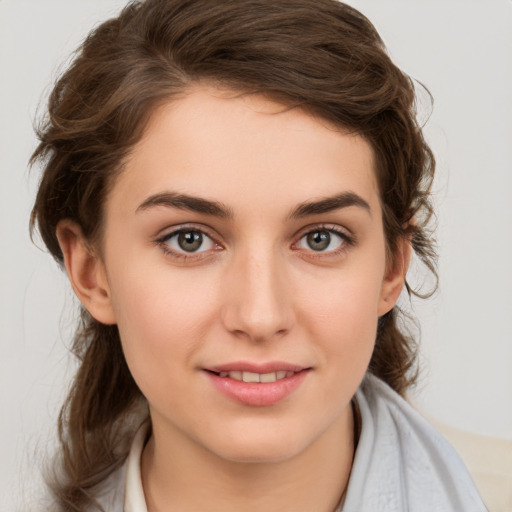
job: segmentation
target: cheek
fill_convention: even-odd
[[[149,332],[157,331],[159,327],[165,330],[171,323],[173,330],[188,329],[196,324],[198,319],[211,309],[213,299],[210,292],[212,287],[208,284],[208,274],[194,269],[187,271],[176,269],[158,259],[157,263],[153,263],[150,259],[134,255],[131,259],[131,266],[127,263],[114,269],[109,276],[114,310],[119,324],[130,324],[136,331]]]
[[[144,268],[138,272],[132,267],[130,273],[119,267],[111,276],[111,285],[112,300],[125,356],[133,376],[143,391],[151,383],[161,383],[172,375],[176,375],[189,364],[194,352],[205,338],[205,334],[215,317],[215,300],[205,283],[191,274],[174,272],[160,268]]]
[[[303,297],[300,317],[304,319],[304,324],[310,335],[322,345],[331,360],[339,359],[340,364],[347,368],[347,361],[353,362],[355,366],[367,363],[372,353],[376,335],[381,276],[379,272],[366,267],[364,273],[356,268],[335,273],[328,279],[323,281],[323,286],[318,287],[318,280],[312,279],[310,286],[304,281],[301,296]]]

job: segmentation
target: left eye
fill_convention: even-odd
[[[322,229],[318,229],[307,233],[301,237],[297,245],[301,249],[306,249],[318,252],[327,252],[334,251],[342,246],[346,239],[340,234],[332,230]]]
[[[214,241],[209,236],[202,232],[197,230],[179,230],[165,237],[162,241],[166,245],[171,249],[177,252],[196,253],[213,249],[215,245]]]

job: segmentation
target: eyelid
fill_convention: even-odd
[[[339,248],[328,251],[315,251],[311,249],[295,248],[295,250],[300,251],[304,253],[308,253],[308,257],[319,258],[324,258],[332,256],[336,256],[346,251],[351,246],[355,245],[357,241],[355,235],[348,229],[337,224],[325,223],[318,224],[312,224],[304,227],[296,233],[292,247],[294,246],[307,235],[316,231],[326,231],[333,233],[342,238],[343,242]]]
[[[190,230],[191,231],[197,231],[207,235],[214,240],[218,237],[212,229],[205,225],[191,222],[184,223],[166,227],[161,230],[156,234],[154,238],[158,241],[163,239],[168,238],[174,234],[184,231]]]
[[[223,249],[222,245],[218,240],[218,236],[208,227],[201,224],[187,223],[186,223],[168,227],[155,236],[155,242],[165,253],[177,259],[188,260],[205,258],[211,255],[212,251]],[[210,239],[215,246],[213,249],[209,249],[202,251],[194,252],[178,251],[172,248],[166,243],[168,240],[182,232],[186,232],[191,231],[199,232]]]
[[[293,237],[295,239],[299,239],[305,235],[314,231],[319,231],[323,230],[333,232],[339,234],[339,235],[348,239],[355,239],[355,235],[349,229],[334,223],[323,223],[321,222],[308,225],[304,227],[297,231]]]

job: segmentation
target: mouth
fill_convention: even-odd
[[[276,404],[289,397],[301,386],[312,368],[282,363],[271,363],[263,365],[257,365],[246,363],[233,363],[216,367],[204,369],[214,387],[224,395],[231,399],[248,406],[268,406]]]
[[[273,372],[263,373],[259,373],[248,371],[234,370],[232,371],[210,372],[220,377],[227,378],[246,383],[272,383],[292,376],[299,372],[280,370]]]

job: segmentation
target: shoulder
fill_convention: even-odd
[[[451,511],[484,512],[486,509],[465,466],[451,445],[416,411],[385,383],[371,375],[367,375],[355,397],[361,415],[362,427],[347,492],[343,511],[370,510],[377,512],[385,512],[399,510],[412,510],[416,512]]]

